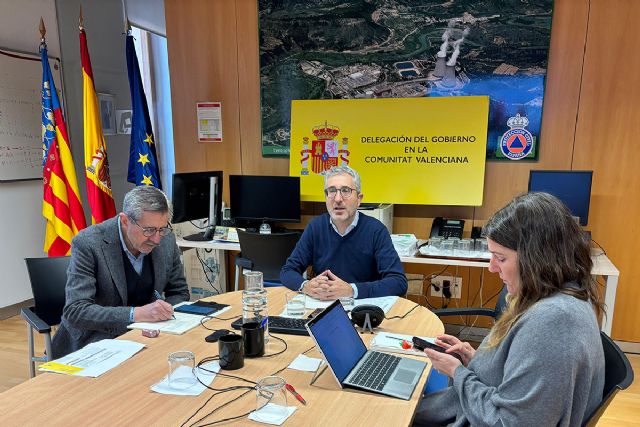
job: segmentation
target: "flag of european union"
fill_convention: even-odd
[[[143,87],[133,37],[130,32],[126,38],[126,55],[132,106],[132,122],[128,176],[127,180],[137,185],[151,185],[161,189],[161,183],[155,145],[156,145],[151,124],[148,107]]]

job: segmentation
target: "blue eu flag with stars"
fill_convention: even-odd
[[[137,185],[151,185],[161,189],[161,183],[156,151],[156,142],[154,138],[148,107],[142,83],[133,37],[129,31],[126,40],[126,55],[132,107],[132,122],[128,176],[127,180]]]

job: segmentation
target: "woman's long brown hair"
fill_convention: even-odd
[[[499,344],[522,315],[536,302],[551,295],[561,292],[591,303],[598,317],[604,313],[604,306],[596,282],[591,275],[592,262],[590,255],[590,242],[563,203],[548,193],[529,193],[517,197],[506,206],[493,215],[483,229],[483,235],[500,245],[516,251],[518,259],[520,286],[516,294],[508,296],[508,306],[491,331],[487,344],[489,348]],[[575,286],[567,287],[568,282],[574,282]]]

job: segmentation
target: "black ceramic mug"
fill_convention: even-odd
[[[232,334],[221,336],[218,341],[219,347],[219,364],[222,370],[234,370],[242,368],[244,365],[244,357],[243,340],[241,335]]]
[[[245,356],[250,357],[259,357],[264,355],[265,349],[264,335],[265,329],[259,322],[249,322],[242,324],[241,328],[243,341],[244,344]]]

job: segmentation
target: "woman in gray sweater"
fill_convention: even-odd
[[[495,426],[581,426],[601,401],[604,382],[604,358],[597,320],[604,307],[590,272],[592,266],[589,243],[565,206],[555,197],[545,193],[531,193],[517,197],[489,220],[483,229],[492,255],[488,270],[498,274],[508,288],[508,306],[476,352],[469,344],[449,335],[437,336],[436,343],[461,356],[462,363],[451,355],[425,350],[437,370],[453,378],[453,386],[425,396],[416,413],[413,425]]]

